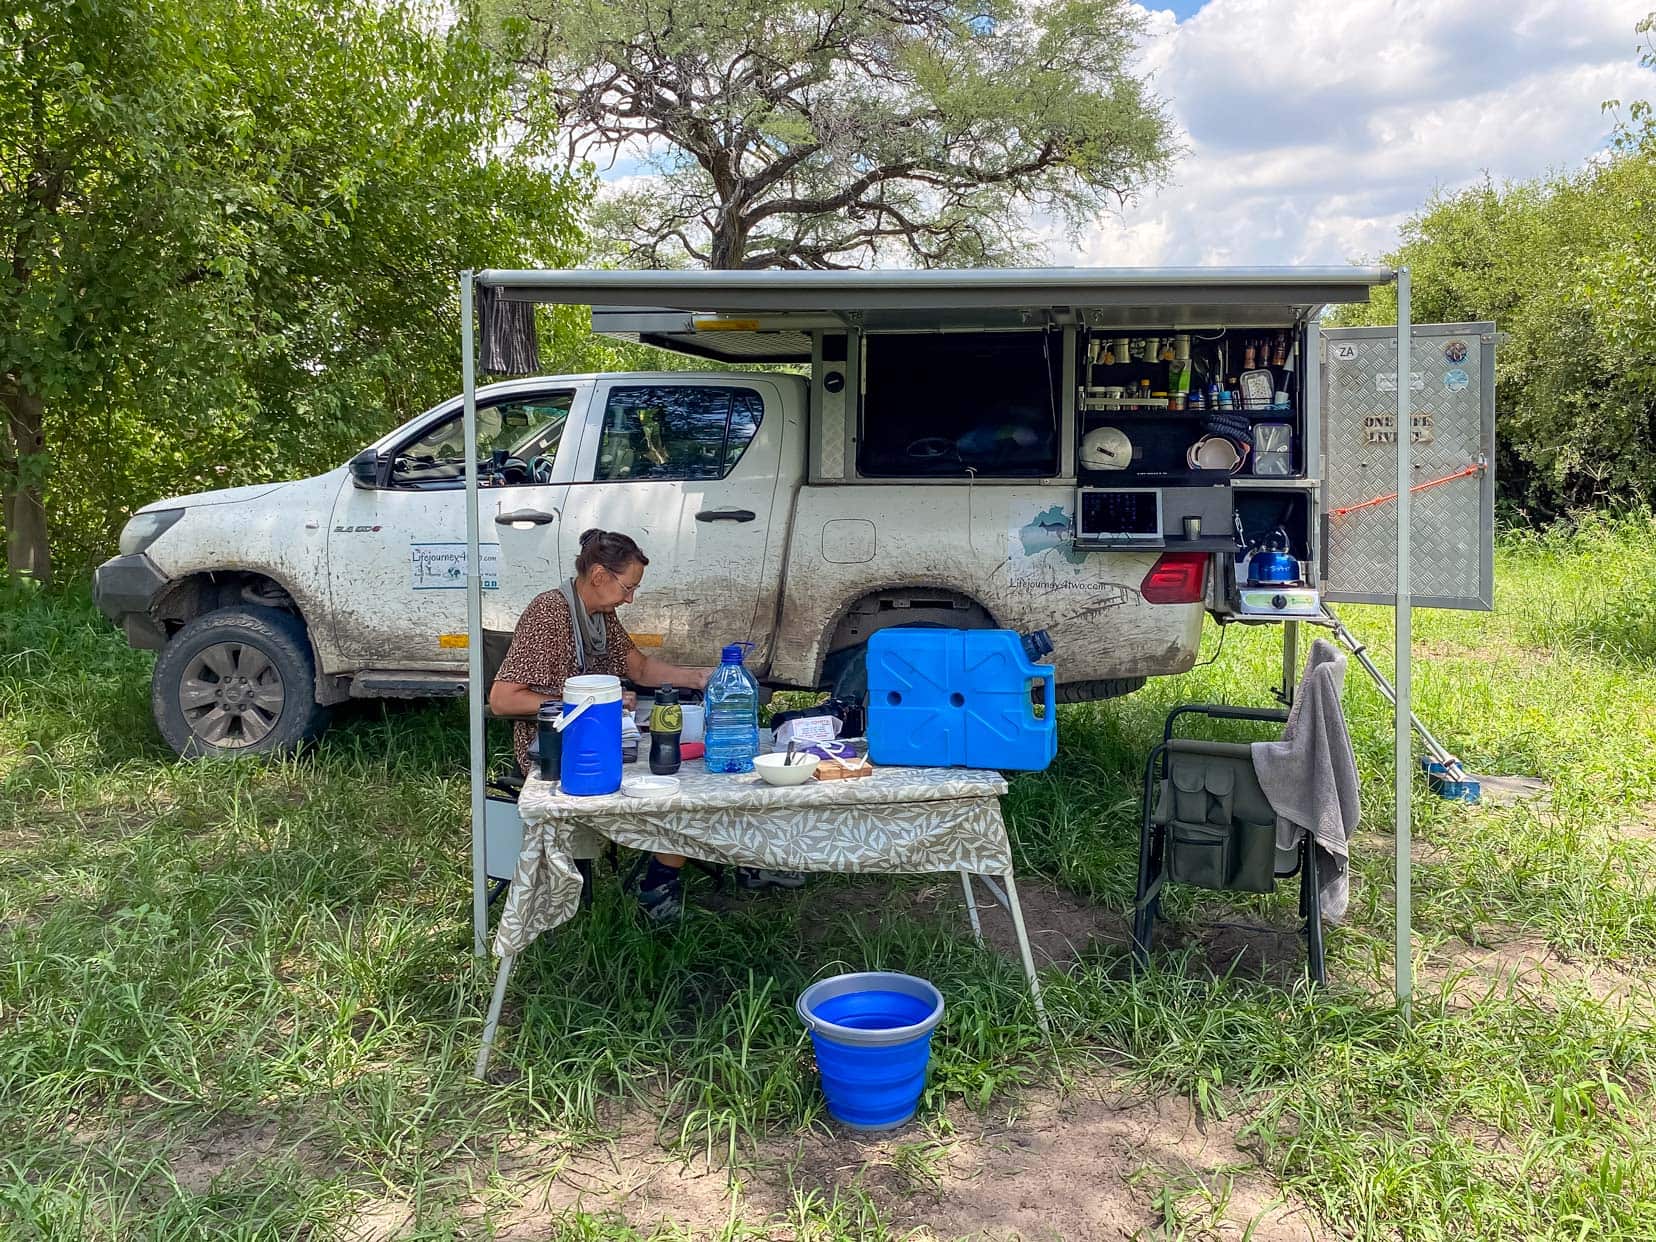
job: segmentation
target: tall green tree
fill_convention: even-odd
[[[934,0],[483,0],[499,36],[557,100],[571,157],[634,159],[648,176],[605,198],[594,221],[632,267],[825,268],[863,266],[884,256],[928,266],[998,264],[1029,258],[1028,213],[1044,212],[1078,225],[1121,203],[1165,171],[1174,152],[1170,124],[1161,104],[1129,67],[1142,24],[1128,0],[992,0],[969,6]]]
[[[455,273],[464,266],[566,264],[580,246],[575,213],[587,187],[576,177],[545,171],[546,111],[461,22],[441,32],[439,14],[396,0],[20,0],[0,22],[0,396],[7,417],[0,458],[8,571],[47,579],[55,549],[75,563],[107,551],[128,509],[152,498],[335,464],[364,437],[453,389],[458,358]]]

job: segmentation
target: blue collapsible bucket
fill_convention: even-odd
[[[602,675],[583,675],[568,678],[564,684],[563,715],[572,718],[563,731],[560,788],[563,793],[572,796],[597,796],[615,793],[621,785],[621,729],[622,693],[618,677]]]
[[[926,1078],[932,1032],[944,1014],[944,1000],[937,987],[923,979],[897,972],[867,972],[834,976],[811,985],[799,997],[795,1008],[811,1034],[829,1113],[844,1125],[861,1130],[887,1130],[902,1125],[915,1115]]]

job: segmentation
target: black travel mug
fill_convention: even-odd
[[[681,765],[680,741],[682,732],[682,711],[675,689],[669,685],[658,688],[651,714],[649,767],[652,773],[659,775],[670,775],[676,773]]]
[[[543,703],[537,715],[538,774],[541,779],[550,782],[557,782],[561,775],[561,755],[562,733],[555,727],[563,712],[563,701],[549,699]]]

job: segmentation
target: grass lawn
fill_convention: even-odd
[[[1409,1024],[1391,1008],[1391,730],[1387,707],[1354,664],[1345,694],[1365,790],[1351,917],[1329,936],[1331,987],[1314,995],[1296,981],[1298,942],[1250,926],[1292,927],[1292,887],[1266,900],[1171,891],[1154,970],[1133,978],[1123,946],[1135,862],[1137,779],[1164,712],[1178,700],[1265,703],[1278,666],[1276,631],[1235,628],[1215,662],[1118,702],[1062,709],[1060,758],[1049,773],[1015,778],[1006,807],[1035,928],[1069,927],[1044,976],[1052,1039],[1036,1027],[1015,959],[972,943],[951,881],[820,879],[803,895],[727,899],[671,936],[645,932],[608,879],[593,911],[528,953],[512,981],[493,1086],[469,1078],[490,975],[470,954],[464,710],[353,705],[313,753],[294,761],[178,765],[148,718],[149,655],[131,651],[81,597],[15,600],[0,611],[0,1238],[856,1238],[1055,1228],[1069,1236],[1465,1238],[1656,1236],[1656,1139],[1650,1120],[1656,1033],[1646,980],[1656,949],[1656,523],[1647,517],[1502,542],[1494,614],[1417,614],[1417,710],[1474,771],[1541,776],[1550,795],[1510,808],[1472,809],[1416,797],[1418,998]],[[821,973],[887,966],[926,974],[949,998],[919,1123],[890,1140],[861,1144],[828,1130],[792,998]],[[1345,618],[1389,668],[1390,613],[1350,608]]]

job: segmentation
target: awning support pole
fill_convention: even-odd
[[[485,749],[483,719],[484,696],[481,604],[482,582],[478,505],[477,436],[474,311],[474,272],[462,271],[460,285],[462,342],[463,416],[466,503],[469,745],[474,937],[474,955],[486,957],[487,901],[485,803]]]
[[[1396,456],[1397,523],[1394,669],[1395,887],[1396,948],[1395,991],[1406,1020],[1409,1016],[1412,991],[1411,905],[1412,751],[1411,739],[1412,709],[1412,624],[1410,586],[1410,522],[1412,473],[1411,328],[1411,287],[1408,267],[1397,269],[1397,373]]]

